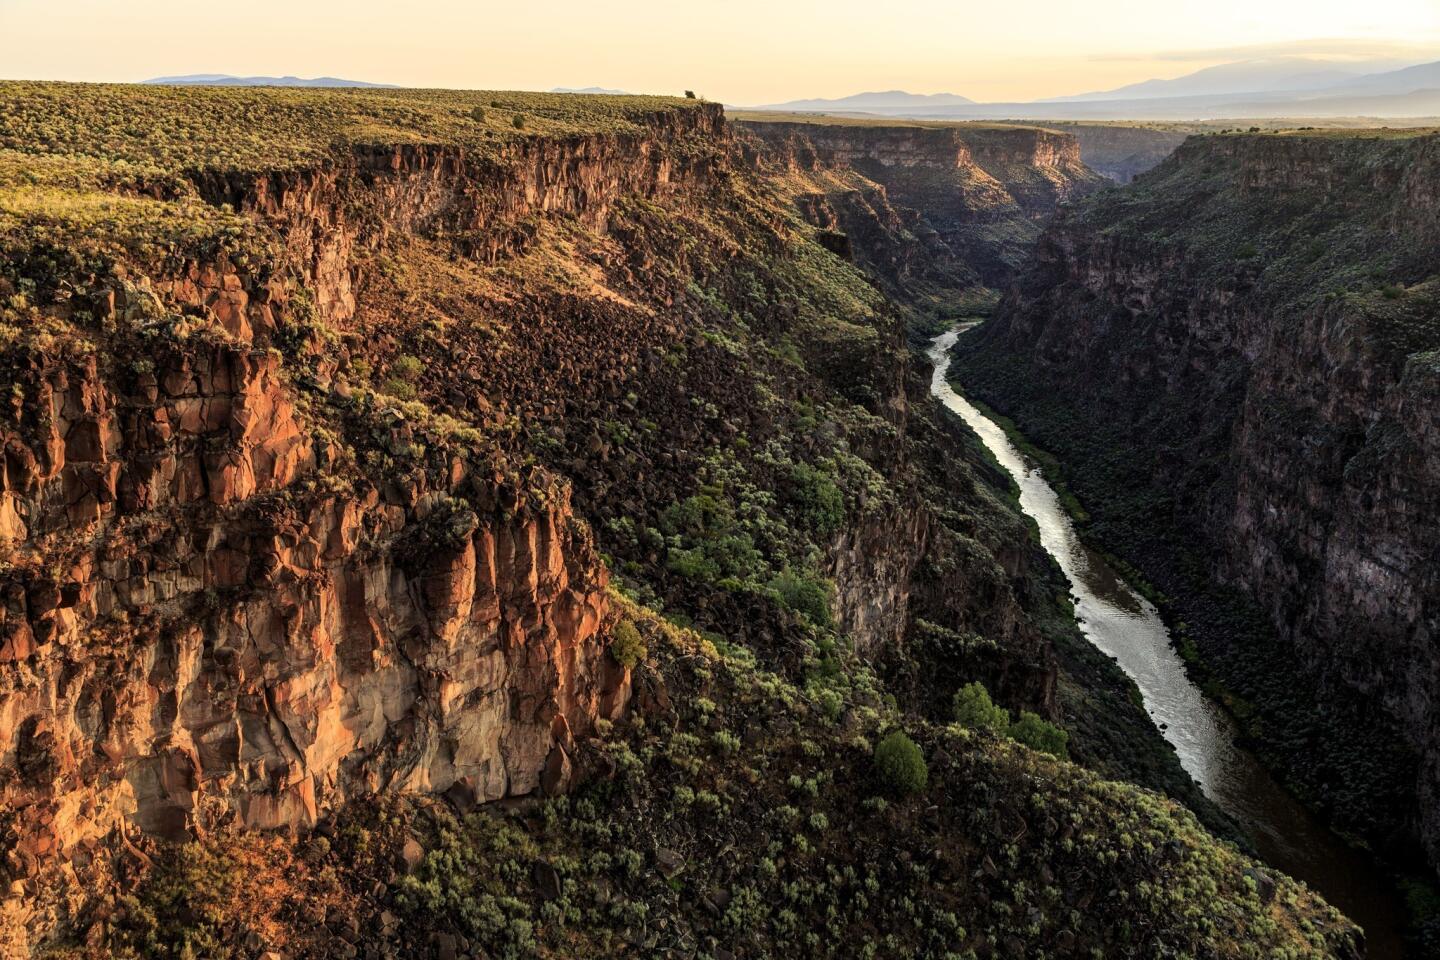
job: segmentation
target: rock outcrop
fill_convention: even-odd
[[[1178,124],[1160,124],[1148,125],[1140,122],[1106,121],[1077,122],[1047,121],[1041,125],[1073,136],[1079,145],[1081,160],[1091,169],[1121,184],[1128,184],[1137,176],[1154,168],[1183,143],[1194,129],[1194,125]]]
[[[22,376],[24,432],[7,432],[2,486],[13,538],[0,621],[0,737],[9,771],[0,800],[11,813],[10,867],[26,876],[45,858],[106,834],[122,820],[170,836],[232,816],[255,827],[305,827],[327,806],[381,790],[443,791],[459,784],[479,800],[533,791],[552,753],[563,752],[600,717],[615,717],[626,701],[627,675],[603,652],[608,610],[603,569],[563,496],[535,505],[521,489],[456,458],[441,485],[419,472],[383,485],[337,482],[334,455],[300,427],[274,353],[225,344],[196,352],[159,354],[154,370],[107,378],[95,363],[39,365]]]
[[[373,792],[464,792],[472,803],[568,785],[575,738],[626,707],[629,674],[605,652],[611,620],[605,570],[561,480],[541,470],[512,470],[497,450],[445,438],[402,412],[349,393],[349,420],[339,428],[316,414],[316,391],[332,386],[338,363],[324,332],[353,322],[369,259],[395,236],[444,235],[480,263],[519,255],[540,213],[601,227],[614,201],[701,187],[721,152],[674,149],[688,140],[720,139],[717,107],[641,115],[640,133],[524,139],[482,158],[452,146],[361,147],[318,166],[273,172],[196,174],[194,187],[204,199],[255,219],[277,240],[278,260],[241,265],[225,254],[126,264],[111,279],[53,277],[66,290],[54,313],[102,329],[105,350],[23,343],[5,359],[12,378],[0,462],[0,596],[0,734],[9,867],[22,876],[126,823],[171,837],[232,818],[258,828],[307,828],[324,809]],[[389,470],[365,470],[365,450]]]
[[[980,282],[997,287],[1005,285],[1022,262],[1041,227],[1061,203],[1096,190],[1105,182],[1081,162],[1078,142],[1068,134],[1032,127],[974,124],[934,124],[895,122],[870,125],[857,121],[765,120],[759,114],[742,117],[735,125],[758,141],[757,154],[763,160],[806,173],[853,171],[869,183],[853,188],[843,205],[852,205],[857,194],[867,208],[883,207],[876,197],[897,208],[906,236],[890,245],[902,262],[924,261],[923,273],[949,273],[952,288]],[[855,215],[843,218],[862,237],[855,242],[862,250],[876,247],[863,236],[876,232]],[[906,252],[906,245],[917,245],[923,253]]]

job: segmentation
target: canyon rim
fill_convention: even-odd
[[[284,70],[166,76],[149,84],[0,80],[0,956],[7,958],[584,958],[1428,957],[1440,953],[1440,606],[1440,197],[1440,132],[1399,105],[1423,103],[1434,63],[1391,49],[1313,64],[1286,53],[1089,95],[991,103],[894,91],[757,108],[600,88],[548,93],[407,86],[344,60],[313,81]]]

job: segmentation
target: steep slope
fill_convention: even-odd
[[[1440,677],[1434,632],[1440,586],[1440,510],[1435,418],[1437,325],[1436,137],[1388,132],[1196,137],[1130,189],[1104,194],[1057,219],[1029,272],[976,352],[957,361],[967,384],[1061,457],[1072,487],[1092,514],[1092,535],[1137,566],[1165,593],[1212,674],[1241,699],[1263,747],[1338,822],[1405,860],[1408,836],[1423,835],[1433,864],[1440,853],[1440,758],[1434,709]]]
[[[1214,843],[1185,810],[985,733],[951,727],[910,726],[929,759],[928,785],[922,797],[895,794],[873,771],[871,744],[890,722],[875,690],[834,720],[786,681],[735,648],[721,652],[697,635],[630,608],[652,655],[639,683],[633,717],[582,748],[580,758],[601,772],[577,793],[539,803],[465,813],[446,805],[356,807],[302,847],[300,857],[256,834],[171,849],[136,889],[132,904],[111,917],[121,952],[170,938],[204,947],[246,936],[295,956],[348,955],[354,943],[400,957],[479,953],[498,958],[628,956],[697,952],[717,957],[941,957],[949,955],[1150,957],[1171,955],[1240,958],[1275,949],[1304,957],[1359,957],[1360,943],[1304,887],[1255,867],[1232,848]],[[392,900],[376,899],[375,886],[395,890]]]
[[[4,268],[3,366],[13,387],[4,415],[0,809],[9,893],[0,914],[12,953],[353,956],[361,952],[574,956],[671,948],[759,956],[786,949],[849,956],[859,935],[890,956],[1059,944],[1058,953],[1168,948],[1239,957],[1252,941],[1312,956],[1354,956],[1356,931],[1315,897],[1215,840],[1177,805],[992,736],[945,729],[954,692],[977,680],[1058,750],[1057,662],[1076,639],[1059,583],[976,444],[929,405],[905,344],[905,315],[810,224],[711,104],[656,99],[398,91],[193,90],[5,84],[0,119],[0,231]],[[931,757],[934,793],[884,796],[869,744],[905,726]],[[1074,755],[1107,774],[1149,766],[1146,781],[1187,796],[1171,755],[1128,760],[1077,723]],[[947,854],[884,877],[836,859],[903,841]],[[1154,739],[1125,687],[1099,669],[1087,694]],[[786,848],[796,791],[812,796],[835,784]],[[827,890],[855,916],[834,926]],[[713,842],[726,811],[738,822],[726,844]]]
[[[895,206],[911,211],[909,229],[925,247],[928,263],[956,278],[952,286],[967,287],[973,274],[987,286],[1005,286],[1027,254],[1043,223],[1061,202],[1096,190],[1105,182],[1082,164],[1074,139],[1035,127],[807,118],[740,114],[737,125],[761,140],[779,161],[799,170],[850,170],[882,188]]]
[[[1145,124],[1133,122],[1047,122],[1045,126],[1074,136],[1079,145],[1081,159],[1088,167],[1120,184],[1128,184],[1138,175],[1154,168],[1174,151],[1189,135],[1206,131],[1200,124]]]

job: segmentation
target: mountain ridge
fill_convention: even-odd
[[[902,108],[922,105],[943,106],[976,104],[975,100],[953,93],[917,94],[902,90],[868,91],[838,98],[810,98],[769,105],[755,109],[784,110],[823,110],[828,108],[851,109],[860,109]]]
[[[963,120],[1017,119],[1024,120],[1187,120],[1232,118],[1321,117],[1363,115],[1386,119],[1440,114],[1440,60],[1343,78],[1344,69],[1321,70],[1324,60],[1291,61],[1308,67],[1286,71],[1283,59],[1227,63],[1169,80],[1150,80],[1105,91],[1024,101],[937,101],[954,95],[920,95],[897,91],[858,94],[836,99],[802,99],[752,108],[765,111],[868,112],[879,116]],[[1282,87],[1264,85],[1257,73],[1270,73]],[[1218,75],[1223,90],[1202,89]],[[1281,64],[1257,69],[1256,64]],[[1129,90],[1132,96],[1114,96]]]
[[[1148,99],[1156,96],[1249,94],[1265,90],[1277,92],[1319,90],[1344,85],[1347,81],[1397,70],[1398,61],[1377,61],[1388,65],[1384,69],[1313,58],[1278,57],[1239,61],[1215,65],[1174,78],[1155,78],[1110,89],[1045,99],[1052,101],[1067,102],[1118,99]]]
[[[302,78],[294,75],[278,76],[242,76],[223,74],[193,74],[151,78],[142,82],[146,85],[171,85],[186,86],[203,85],[226,86],[272,86],[326,88],[356,87],[361,88],[392,88],[397,85],[324,76],[312,78]]]

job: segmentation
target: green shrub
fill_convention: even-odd
[[[1010,723],[1008,711],[994,704],[985,686],[977,681],[965,685],[953,697],[953,708],[956,721],[968,728],[979,730],[987,730],[998,733],[1004,733]]]
[[[902,731],[897,730],[889,734],[875,747],[874,758],[877,772],[888,787],[900,794],[916,793],[924,789],[928,781],[928,768],[922,752],[917,744]]]
[[[741,529],[731,505],[708,494],[700,494],[669,506],[661,518],[660,525],[666,535],[679,540],[668,552],[667,567],[686,578],[712,582],[725,578],[744,580],[757,577],[765,570],[766,565],[750,534]]]
[[[829,475],[813,466],[802,463],[795,465],[792,472],[790,498],[798,508],[799,517],[806,527],[815,532],[823,535],[832,533],[841,528],[845,518],[845,496]]]
[[[515,114],[512,119],[512,126],[517,129],[522,129],[525,127],[526,123],[525,117],[521,114]]]
[[[486,111],[483,107],[477,106],[470,111],[470,118],[481,123],[486,121],[487,115]]]
[[[1018,719],[1010,725],[1009,734],[1015,740],[1039,751],[1063,758],[1068,757],[1068,732],[1047,721],[1030,711],[1022,711]]]
[[[715,531],[727,528],[734,523],[733,511],[725,504],[706,494],[699,494],[670,505],[661,516],[661,527],[667,535],[679,535],[691,538],[710,535]]]
[[[625,668],[632,668],[646,656],[648,651],[645,643],[634,623],[629,620],[620,620],[613,630],[609,651],[612,657]]]
[[[667,559],[667,568],[685,578],[703,581],[713,581],[720,578],[721,572],[718,564],[706,556],[701,548],[687,550],[679,549],[671,551]]]
[[[390,368],[394,377],[410,382],[418,380],[423,370],[422,361],[416,356],[405,354],[396,358]]]
[[[812,573],[799,574],[787,569],[773,579],[770,584],[785,607],[808,618],[813,624],[827,629],[833,627],[834,621],[831,606],[835,586],[828,580]]]
[[[397,399],[406,401],[415,399],[417,392],[412,382],[393,376],[386,380],[382,388],[384,393]]]
[[[226,928],[235,916],[230,912],[244,884],[244,867],[230,852],[195,841],[167,849],[134,893],[120,900],[122,911],[116,939],[137,949],[145,956],[178,959],[199,956],[225,956]]]

